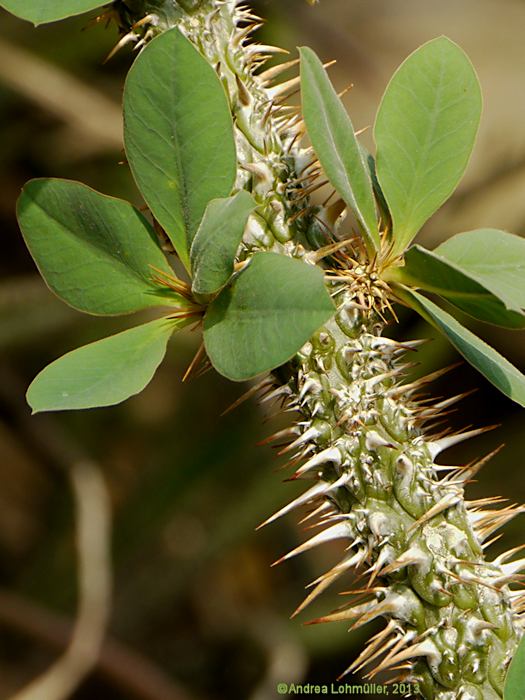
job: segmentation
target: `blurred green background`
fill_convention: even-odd
[[[255,527],[294,494],[270,448],[256,446],[266,435],[286,425],[289,417],[272,417],[252,400],[221,419],[220,413],[246,389],[210,373],[183,385],[180,380],[199,343],[191,332],[173,344],[155,380],[141,395],[116,408],[30,419],[23,395],[30,380],[48,362],[68,350],[127,326],[128,322],[84,317],[64,306],[41,284],[15,224],[15,201],[25,180],[48,175],[77,179],[107,193],[141,203],[122,157],[120,103],[122,83],[133,56],[126,48],[104,66],[103,60],[118,38],[114,27],[91,24],[86,17],[37,29],[0,11],[0,334],[0,698],[8,698],[53,661],[66,644],[76,608],[75,510],[65,471],[69,443],[98,463],[107,481],[112,505],[114,594],[109,637],[97,669],[75,694],[75,699],[226,700],[272,700],[278,682],[331,682],[354,659],[369,629],[348,636],[344,625],[304,627],[302,622],[341,603],[336,590],[326,594],[310,613],[291,621],[287,618],[302,598],[304,586],[337,561],[341,547],[325,547],[274,569],[269,564],[305,537],[291,517],[256,533]],[[479,73],[485,97],[484,117],[476,151],[461,189],[424,230],[422,240],[431,247],[452,233],[486,225],[525,233],[525,42],[525,2],[521,0],[441,0],[326,0],[311,8],[302,0],[269,0],[253,4],[269,20],[260,37],[290,49],[308,43],[326,60],[338,59],[331,76],[339,88],[355,84],[345,100],[357,129],[372,125],[379,98],[393,69],[420,43],[442,33],[459,42],[471,57]],[[501,423],[499,430],[444,456],[447,463],[464,463],[504,442],[507,447],[489,464],[469,492],[475,499],[498,494],[514,501],[525,501],[525,416],[464,364],[432,388],[439,396],[479,387],[450,419],[455,426]],[[520,367],[525,368],[525,337],[479,325],[475,329]],[[438,337],[420,352],[418,375],[458,359]],[[404,312],[397,333],[411,338],[436,334]],[[494,550],[524,542],[524,520],[515,520]]]

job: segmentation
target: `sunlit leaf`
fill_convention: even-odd
[[[514,654],[513,658],[507,673],[504,688],[504,700],[524,700],[525,696],[525,637],[522,637],[517,649]]]
[[[243,235],[247,220],[256,207],[256,203],[251,195],[245,191],[241,191],[232,197],[224,199],[218,199],[210,202],[192,244],[190,257],[193,277],[192,288],[195,293],[206,295],[213,294],[226,284],[233,272],[235,256]]]
[[[236,154],[232,119],[225,91],[214,69],[185,36],[176,27],[153,39],[137,58],[127,77],[124,96],[125,142],[127,155],[131,169],[140,191],[155,217],[166,231],[184,264],[189,270],[189,249],[207,205],[211,199],[229,196],[234,184],[236,175]]]
[[[154,268],[170,275],[171,270],[146,219],[128,202],[103,195],[78,182],[54,179],[37,179],[26,184],[18,202],[18,219],[23,236],[44,280],[55,293],[74,308],[93,314],[110,315],[125,314],[150,307],[184,303],[181,297],[153,282]]]
[[[224,289],[208,309],[204,323],[204,337],[206,349],[214,367],[223,375],[235,381],[241,381],[281,365],[290,359],[322,324],[332,316],[335,309],[324,284],[322,270],[286,256],[269,253],[256,253],[248,267],[229,286]]]
[[[174,330],[188,322],[159,319],[82,347],[68,353],[48,366],[34,379],[27,392],[27,400],[34,412],[93,408],[117,404],[138,393],[150,382],[166,351],[167,343]]]
[[[301,48],[301,85],[303,114],[308,133],[316,154],[328,178],[341,197],[354,213],[363,228],[363,233],[370,251],[379,250],[380,242],[371,178],[366,158],[357,141],[352,123],[345,109],[331,83],[321,62],[310,48]]]
[[[59,20],[84,13],[91,10],[103,7],[108,3],[100,0],[0,0],[0,6],[17,16],[28,21],[32,22],[36,25]]]
[[[478,319],[492,324],[515,329],[525,328],[525,314],[508,309],[500,298],[491,291],[460,265],[452,262],[434,252],[429,251],[417,245],[407,251],[404,259],[405,267],[392,268],[386,273],[389,279],[442,296],[463,311]]]
[[[521,406],[525,407],[525,377],[517,368],[486,343],[462,325],[452,316],[425,297],[413,290],[398,290],[399,296],[426,319],[430,323],[442,332],[461,355],[503,393]]]
[[[501,230],[486,228],[458,234],[447,240],[436,249],[436,253],[467,271],[471,276],[504,301],[508,308],[518,311],[525,308],[525,239]]]
[[[456,188],[465,170],[472,151],[480,120],[482,102],[479,82],[470,60],[457,45],[445,37],[440,37],[425,44],[408,57],[393,76],[383,97],[378,113],[374,130],[377,149],[377,175],[393,218],[394,253],[403,251],[431,215],[446,201]]]

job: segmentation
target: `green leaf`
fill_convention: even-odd
[[[380,249],[380,240],[371,179],[365,156],[360,148],[355,135],[352,123],[343,105],[337,95],[320,60],[311,49],[305,47],[300,49],[301,59],[301,85],[303,114],[309,137],[318,158],[328,178],[345,202],[354,213],[362,227],[370,254]]]
[[[478,130],[482,105],[480,86],[471,62],[462,50],[446,37],[440,37],[425,44],[408,57],[393,76],[385,92],[377,116],[374,130],[377,149],[377,175],[393,218],[394,253],[402,252],[427,220],[450,196],[457,186],[467,166]]]
[[[439,255],[456,264],[503,301],[509,309],[519,311],[525,307],[525,239],[501,230],[486,228],[457,234],[439,246],[436,251]]]
[[[132,173],[145,200],[155,217],[166,231],[185,266],[189,269],[189,249],[207,205],[211,199],[229,196],[234,184],[236,175],[236,153],[232,119],[225,91],[215,71],[187,38],[175,28],[160,35],[149,43],[136,60],[128,75],[124,91],[125,147]]]
[[[27,400],[33,412],[82,409],[115,405],[140,392],[151,380],[166,352],[167,343],[174,330],[188,322],[160,319],[130,329],[99,341],[87,345],[68,353],[48,366],[34,379],[27,392]]]
[[[507,360],[486,343],[463,326],[449,314],[428,299],[416,292],[405,288],[395,293],[444,334],[460,354],[504,394],[525,408],[525,376]]]
[[[506,677],[504,689],[504,700],[524,700],[525,696],[525,635],[521,640],[515,652]]]
[[[107,1],[95,0],[0,0],[0,6],[17,16],[25,20],[32,22],[36,25],[59,20],[84,13],[91,10],[107,5]]]
[[[233,273],[235,256],[242,238],[246,224],[250,215],[257,206],[252,196],[247,191],[241,191],[229,198],[213,200],[209,203],[200,226],[192,244],[190,257],[193,277],[192,290],[198,294],[207,295],[215,293],[225,285]]]
[[[515,329],[525,329],[525,314],[507,309],[502,300],[473,276],[468,269],[464,269],[459,265],[449,261],[435,252],[428,251],[416,244],[406,252],[405,259],[405,267],[389,268],[385,278],[413,287],[420,288],[443,297],[465,312],[478,319],[492,324]]]
[[[242,381],[279,366],[290,359],[323,323],[334,314],[335,309],[324,284],[322,270],[286,256],[270,253],[256,253],[248,266],[210,305],[204,320],[204,339],[207,352],[213,365],[221,374],[235,381]]]
[[[387,203],[381,188],[377,175],[375,158],[372,156],[363,144],[359,143],[360,150],[368,168],[377,205],[381,220],[384,226],[386,222],[391,226],[391,218]]]
[[[169,275],[172,271],[158,245],[153,231],[143,216],[127,202],[103,195],[80,183],[55,179],[38,179],[29,182],[24,188],[18,202],[18,220],[27,245],[46,283],[61,298],[76,309],[93,314],[110,315],[124,314],[155,306],[184,303],[183,298],[168,290],[164,290],[152,281],[152,265]]]

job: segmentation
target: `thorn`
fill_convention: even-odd
[[[332,189],[328,196],[325,199],[322,203],[322,208],[325,209],[327,208],[331,200],[337,195],[337,191],[334,189]]]
[[[313,204],[312,206],[306,206],[301,209],[297,210],[292,216],[288,218],[287,223],[291,225],[300,218],[304,216],[309,215],[314,208]]]
[[[420,389],[423,386],[441,377],[461,365],[463,362],[458,362],[449,366],[431,373],[408,384],[398,386],[393,388],[386,392],[386,396],[393,396],[402,394]]]
[[[292,619],[302,612],[310,604],[325,590],[350,568],[359,564],[362,557],[362,552],[358,551],[345,558],[335,566],[311,584],[315,586],[312,590],[292,614],[290,619]],[[368,593],[373,592],[368,590]]]
[[[272,567],[277,565],[322,543],[342,538],[349,539],[351,538],[351,533],[349,525],[345,521],[332,526],[320,533],[319,533],[306,542],[280,558],[271,565]]]
[[[474,510],[478,510],[486,506],[490,505],[501,504],[508,501],[509,499],[498,496],[493,497],[489,497],[475,500],[467,502],[467,507]]]
[[[373,350],[381,349],[382,351],[392,355],[400,351],[411,350],[412,348],[406,344],[400,342],[396,340],[383,336],[378,336],[371,341],[371,346]]]
[[[322,181],[316,182],[311,186],[307,188],[299,190],[296,196],[292,198],[293,203],[297,203],[308,197],[316,191],[321,188],[330,183],[327,179]]]
[[[497,530],[505,525],[521,513],[525,512],[525,508],[521,507],[517,508],[515,503],[513,506],[500,510],[476,513],[469,513],[469,518],[476,516],[481,516],[481,522],[476,524],[478,535],[482,541],[483,541]]]
[[[267,393],[260,397],[259,402],[261,405],[268,402],[273,401],[279,398],[287,398],[291,395],[291,391],[289,387],[285,384],[277,387],[271,390],[267,390]]]
[[[323,247],[317,250],[312,252],[309,256],[309,261],[315,264],[319,262],[324,258],[331,255],[339,250],[346,248],[353,245],[353,239],[345,239]]]
[[[297,470],[292,478],[295,479],[299,478],[309,471],[318,467],[328,462],[331,462],[339,466],[342,464],[342,458],[339,449],[335,447],[330,447],[318,453],[311,458]]]
[[[370,610],[379,608],[383,603],[377,605],[377,600],[373,599],[365,603],[346,609],[337,611],[326,616],[320,617],[305,623],[305,625],[312,625],[335,621],[339,621],[354,620],[355,618],[359,618],[366,614],[370,613]],[[382,614],[381,610],[376,616]]]
[[[315,509],[310,513],[299,521],[298,524],[301,525],[305,523],[309,520],[317,516],[322,514],[326,511],[333,510],[334,514],[336,512],[333,508],[333,504],[329,501],[325,501],[325,502]]]
[[[462,481],[470,480],[495,456],[506,446],[502,444],[483,457],[471,463],[462,469],[456,478]]]
[[[378,633],[371,638],[368,644],[358,657],[354,661],[337,679],[338,681],[351,672],[355,673],[357,672],[387,650],[395,643],[397,638],[395,636],[385,642],[388,637],[396,628],[398,623],[394,620],[390,620],[386,626]]]
[[[433,657],[439,660],[440,654],[432,640],[426,639],[424,642],[420,642],[411,646],[396,654],[389,657],[389,664],[390,668],[393,664],[397,664],[408,659],[413,659],[419,656],[425,656],[431,658]]]
[[[397,610],[397,605],[388,598],[379,603],[372,601],[371,608],[363,613],[352,625],[348,631],[353,631],[367,624],[379,616],[391,614]]]
[[[443,451],[455,445],[484,433],[500,427],[499,425],[495,424],[457,434],[447,436],[437,440],[428,443],[427,446],[433,460]]]
[[[144,17],[136,22],[132,25],[132,29],[135,30],[147,24],[156,20],[159,20],[157,16],[153,14],[149,14]]]
[[[498,534],[490,540],[486,541],[488,542],[483,543],[481,547],[483,551],[488,548],[497,541],[502,538],[503,534]]]
[[[106,57],[103,62],[104,65],[112,59],[116,54],[121,49],[128,44],[139,40],[139,36],[132,31],[122,37],[116,44]]]
[[[289,51],[280,47],[268,45],[253,43],[243,48],[248,58],[252,59],[258,56],[270,55],[275,54],[280,54],[289,55]]]
[[[348,591],[343,591],[338,594],[341,596],[356,596],[361,597],[364,595],[368,596],[371,594],[384,594],[389,590],[383,586],[376,586],[374,587],[369,587],[352,589]]]
[[[314,441],[320,436],[321,432],[316,426],[311,426],[295,440],[289,444],[284,448],[278,452],[278,456],[281,456],[300,447],[306,443],[312,441]]]
[[[427,344],[429,342],[431,342],[431,340],[427,338],[423,339],[417,339],[410,341],[404,341],[401,343],[402,347],[406,348],[410,350],[415,350],[420,347]]]
[[[320,482],[312,487],[271,516],[257,527],[256,531],[271,523],[298,507],[305,504],[314,499],[325,494],[335,486],[326,482]]]
[[[156,274],[152,277],[152,281],[161,286],[166,287],[184,297],[194,305],[192,291],[191,293],[191,288],[187,283],[173,275],[150,264],[148,267]]]
[[[244,40],[250,36],[254,31],[262,26],[262,23],[256,24],[250,23],[249,25],[243,28],[239,31],[235,33],[234,45],[240,46]]]
[[[354,85],[355,84],[351,83],[347,86],[341,91],[338,94],[339,99],[341,99],[349,92],[353,89]]]
[[[289,618],[292,619],[296,617],[336,580],[344,572],[340,572],[324,579],[318,583],[316,587],[311,591],[297,608],[296,608]]]
[[[270,377],[266,377],[258,383],[251,387],[239,398],[222,412],[219,416],[223,417],[231,412],[247,400],[251,398],[264,388],[268,386],[273,386],[273,381]]]
[[[299,64],[301,59],[295,59],[274,66],[258,74],[258,78],[265,84],[274,79],[286,71]]]
[[[404,683],[408,683],[411,676],[410,673],[400,673],[400,674],[392,678],[385,679],[385,685],[390,685]],[[406,669],[410,671],[412,670],[412,664],[406,664],[395,668],[401,669],[400,668]],[[390,669],[394,671],[394,668]]]
[[[413,641],[416,636],[416,632],[412,631],[409,631],[399,636],[397,642],[378,666],[363,677],[368,678],[372,678],[380,672],[389,668],[393,664],[392,659],[394,659],[399,651],[409,643]]]
[[[408,549],[395,560],[391,562],[388,566],[382,570],[382,577],[395,572],[407,566],[414,565],[418,565],[423,563],[426,561],[426,557],[417,546],[415,546]]]
[[[311,390],[317,387],[318,383],[310,376],[304,383],[299,393],[298,399],[301,404],[307,399],[307,394],[311,392]]]
[[[499,593],[499,589],[495,586],[489,583],[484,579],[478,576],[469,573],[465,573],[461,576],[451,571],[448,571],[448,575],[459,582],[465,585],[476,583],[489,589],[495,592]]]
[[[491,563],[496,566],[499,566],[504,563],[515,554],[519,551],[523,550],[525,548],[525,544],[522,544],[511,549],[505,552],[500,555],[495,559]]]
[[[190,377],[194,371],[198,364],[205,354],[205,348],[204,343],[201,343],[196,353],[185,372],[182,378],[183,383],[187,381]]]
[[[519,581],[523,579],[523,575],[516,575],[525,568],[525,558],[502,564],[501,568],[503,575],[499,576],[495,579],[495,583],[500,585]]]
[[[375,451],[381,447],[395,448],[395,446],[392,442],[387,440],[375,430],[371,430],[366,433],[365,443],[366,449],[370,451]]]
[[[299,75],[291,79],[270,88],[267,88],[267,93],[269,98],[272,102],[288,94],[292,90],[298,87],[301,79]]]
[[[437,410],[441,410],[449,407],[469,396],[477,392],[476,387],[475,389],[463,392],[459,394],[449,398],[436,403],[434,406]]]
[[[252,103],[252,98],[250,93],[236,72],[235,74],[235,78],[239,100],[243,107],[247,107]]]
[[[408,528],[407,535],[409,536],[416,530],[438,514],[456,505],[461,501],[462,495],[460,491],[454,491],[454,492],[446,494],[442,499],[435,504],[422,516]]]
[[[372,585],[377,577],[381,572],[382,567],[387,560],[390,554],[387,548],[383,548],[373,566],[368,569],[366,573],[369,573],[371,570],[371,575],[367,584],[367,588],[371,589]]]
[[[202,364],[200,369],[198,370],[194,376],[196,380],[203,376],[209,371],[212,369],[212,364],[207,358]]]
[[[299,430],[298,426],[293,426],[281,430],[276,432],[260,441],[255,444],[258,446],[264,446],[269,444],[275,442],[295,436]]]
[[[320,168],[315,168],[300,177],[294,179],[290,181],[290,186],[296,187],[304,183],[317,178],[322,172]]]

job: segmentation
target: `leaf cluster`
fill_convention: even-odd
[[[162,310],[163,317],[78,349],[53,362],[37,376],[28,390],[28,400],[34,411],[88,408],[115,404],[141,391],[151,379],[165,353],[170,335],[191,323],[202,326],[206,352],[213,366],[226,377],[239,382],[286,363],[335,310],[326,288],[321,270],[298,259],[263,251],[236,265],[236,260],[247,223],[258,207],[258,201],[247,190],[235,191],[237,160],[233,122],[226,92],[215,71],[178,29],[173,29],[152,40],[135,62],[129,74],[124,90],[125,150],[132,173],[153,218],[152,223],[129,203],[106,196],[76,182],[52,179],[37,179],[27,183],[18,202],[18,219],[24,238],[44,280],[55,294],[79,311],[99,315],[118,315],[153,309]],[[165,233],[183,266],[177,275],[162,251],[154,227]]]
[[[444,334],[461,354],[501,391],[525,407],[525,378],[521,372],[422,292],[437,296],[478,320],[512,329],[525,329],[525,240],[507,232],[489,228],[457,234],[433,251],[411,243],[426,221],[446,202],[458,185],[466,168],[475,142],[482,111],[481,89],[472,64],[461,48],[444,36],[423,45],[407,58],[394,75],[386,89],[375,120],[374,133],[377,152],[374,160],[357,141],[352,124],[318,57],[308,47],[301,50],[302,97],[304,118],[313,147],[328,178],[356,219],[370,259],[375,260],[380,277],[391,286],[393,297],[414,309]]]

